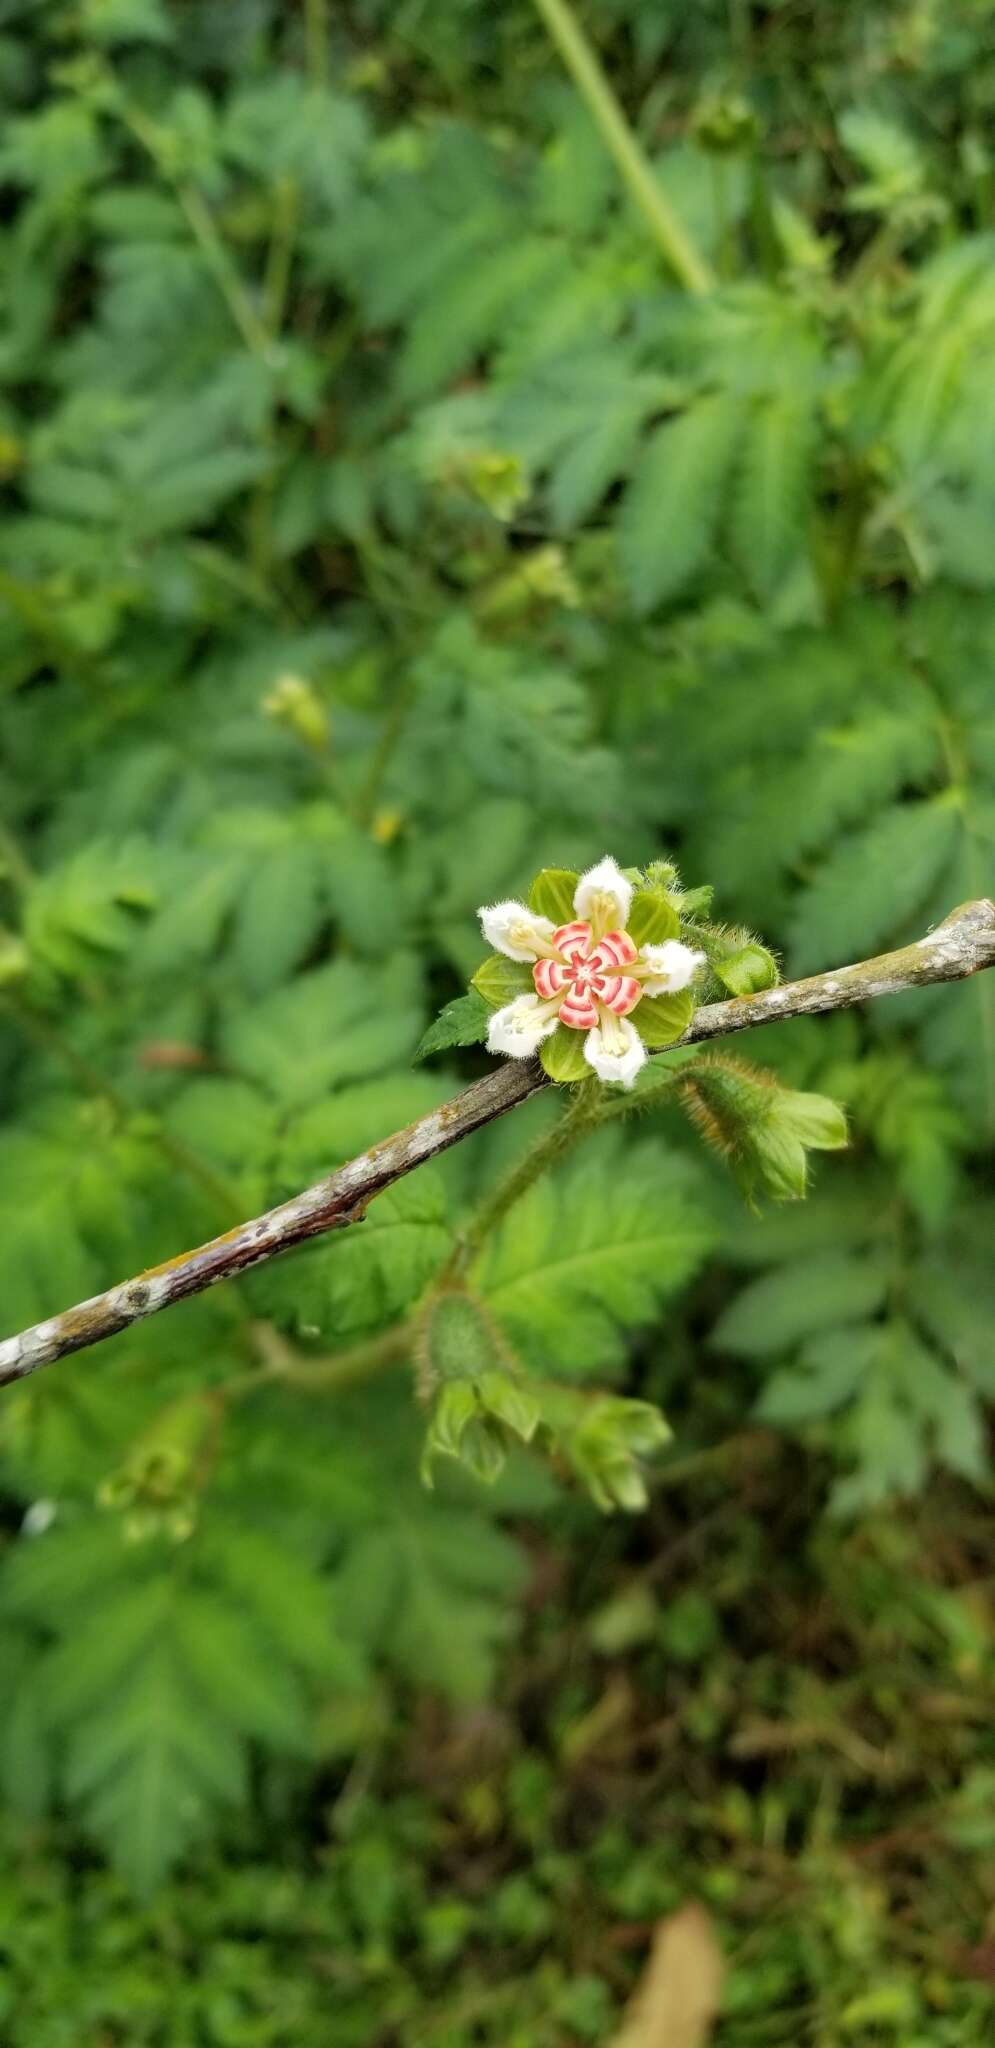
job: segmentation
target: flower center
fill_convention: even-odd
[[[551,957],[537,961],[533,970],[534,985],[540,997],[557,1003],[559,1020],[570,1028],[590,1030],[602,1022],[607,1011],[623,1017],[637,1004],[643,991],[632,964],[639,961],[638,949],[629,934],[618,929],[607,932],[595,943],[591,924],[585,920],[576,920],[551,934]]]

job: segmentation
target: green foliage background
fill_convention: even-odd
[[[277,1200],[433,1104],[483,1065],[475,1051],[412,1067],[421,1032],[479,962],[476,905],[523,889],[538,865],[666,857],[806,972],[903,940],[992,883],[995,830],[995,247],[991,9],[980,0],[771,5],[591,0],[582,16],[673,206],[716,278],[699,297],[672,279],[527,0],[280,5],[274,0],[6,0],[0,8],[0,470],[6,494],[0,541],[0,1305],[10,1332]],[[733,1965],[720,2043],[982,2043],[992,1962],[990,1493],[995,975],[830,1021],[770,1029],[756,1051],[790,1085],[843,1099],[854,1139],[802,1206],[750,1217],[675,1109],[588,1139],[501,1217],[472,1270],[486,1328],[533,1372],[663,1403],[676,1433],[645,1521],[619,1527],[524,1455],[490,1491],[459,1473],[422,1488],[410,1344],[392,1342],[473,1212],[550,1123],[539,1103],[378,1200],[363,1228],[197,1301],[3,1396],[1,1409],[5,2040],[233,2047],[338,2042],[534,2047],[606,2039],[653,1917],[698,1891],[720,1916]]]

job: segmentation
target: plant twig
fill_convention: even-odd
[[[536,8],[546,28],[604,140],[631,197],[673,273],[688,290],[699,295],[709,290],[714,282],[711,271],[667,199],[652,166],[632,130],[571,7],[568,0],[535,0]]]
[[[370,1200],[401,1177],[550,1085],[537,1060],[507,1062],[416,1122],[335,1170],[325,1179],[272,1210],[0,1343],[0,1385],[12,1382],[65,1355],[98,1342],[155,1313],[312,1238],[361,1220]],[[961,906],[924,938],[897,951],[779,987],[700,1008],[680,1044],[692,1044],[793,1016],[818,1014],[938,982],[962,979],[995,965],[995,902],[981,900]]]

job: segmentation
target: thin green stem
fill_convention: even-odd
[[[732,240],[728,185],[728,168],[725,158],[713,155],[710,160],[712,199],[719,273],[724,280],[732,275]]]
[[[300,209],[300,192],[295,180],[282,176],[275,185],[273,195],[273,226],[265,264],[262,292],[263,320],[266,331],[273,341],[278,337],[283,323]]]
[[[259,1368],[222,1383],[219,1390],[228,1398],[239,1398],[274,1383],[307,1393],[336,1393],[361,1383],[403,1357],[412,1343],[411,1323],[406,1319],[331,1356],[304,1358],[271,1323],[253,1324],[250,1338],[260,1361]]]
[[[398,685],[391,707],[376,743],[366,776],[355,801],[355,815],[358,823],[364,827],[372,824],[379,803],[381,791],[394,753],[400,740],[415,693],[414,681],[409,672]]]
[[[572,1086],[570,1103],[552,1129],[542,1134],[483,1202],[463,1232],[443,1279],[463,1272],[488,1235],[544,1172],[554,1165],[579,1138],[604,1124],[651,1107],[650,1097],[626,1095],[604,1088],[594,1079]],[[654,1075],[653,1107],[679,1077],[679,1069]]]
[[[212,214],[198,189],[186,181],[173,182],[173,189],[193,235],[216,281],[236,327],[250,352],[264,360],[269,359],[270,339],[265,326],[257,314],[236,267],[223,243]]]
[[[714,280],[709,266],[665,196],[648,158],[635,135],[568,0],[534,0],[535,7],[599,130],[635,206],[642,215],[652,237],[672,271],[689,292],[701,294],[712,288]]]
[[[6,825],[0,823],[0,875],[4,874],[18,892],[23,892],[30,886],[33,878],[31,867],[14,834]]]
[[[513,1166],[479,1207],[461,1235],[450,1269],[461,1272],[495,1227],[541,1175],[549,1169],[598,1119],[586,1082],[573,1088],[571,1103],[551,1129],[541,1134],[521,1159]]]
[[[313,87],[324,88],[328,81],[328,19],[327,0],[304,0],[306,58],[309,81]]]
[[[226,248],[210,210],[198,188],[186,180],[176,176],[163,149],[154,123],[135,107],[128,107],[123,116],[125,124],[151,158],[172,189],[194,238],[227,306],[235,326],[248,349],[262,360],[269,360],[270,337],[252,302],[241,277]]]
[[[899,253],[908,232],[907,224],[898,216],[892,215],[884,220],[853,264],[847,280],[848,289],[863,291],[886,268]]]

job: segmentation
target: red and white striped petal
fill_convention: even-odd
[[[642,985],[634,976],[606,976],[599,979],[597,992],[600,1002],[618,1016],[624,1016],[634,1009],[644,993]]]
[[[541,959],[533,966],[533,982],[538,994],[547,1000],[572,984],[573,969],[558,961],[551,959]]]
[[[599,1022],[598,1006],[591,993],[586,988],[582,994],[571,988],[559,1008],[559,1020],[571,1028],[590,1030]]]
[[[605,934],[590,956],[590,965],[596,971],[609,971],[633,963],[638,957],[638,948],[627,931],[615,929]]]
[[[568,960],[586,959],[591,945],[592,933],[590,924],[583,920],[575,920],[554,930],[551,936],[551,943],[558,953]]]

